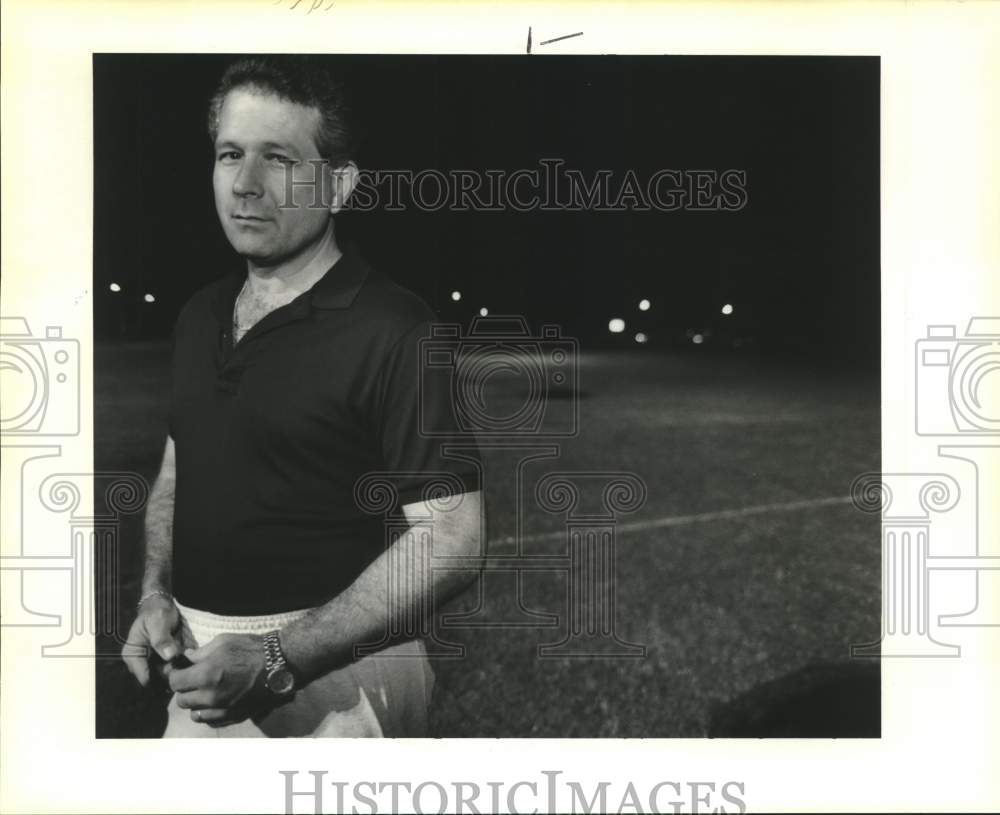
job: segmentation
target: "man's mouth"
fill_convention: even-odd
[[[245,214],[241,214],[237,213],[232,216],[235,220],[258,222],[263,222],[271,219],[260,216]]]

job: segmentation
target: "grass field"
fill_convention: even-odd
[[[465,646],[464,658],[435,661],[436,682],[432,715],[433,735],[454,737],[697,737],[709,735],[878,735],[877,667],[851,665],[849,646],[878,639],[880,599],[880,518],[857,511],[846,498],[855,475],[880,468],[879,378],[743,357],[637,351],[585,353],[580,362],[580,435],[561,444],[559,457],[525,465],[525,551],[536,554],[565,552],[563,517],[545,512],[533,502],[532,480],[548,471],[634,471],[646,485],[648,497],[641,509],[623,518],[617,536],[616,630],[622,639],[647,646],[644,659],[537,657],[537,645],[559,641],[563,629],[528,627],[447,627],[439,637]],[[98,345],[95,364],[96,466],[101,470],[132,471],[153,479],[165,435],[167,345],[161,344]],[[141,691],[119,662],[98,660],[98,737],[157,736],[163,727],[163,696]],[[519,605],[510,575],[487,574],[479,620],[523,620],[525,611],[559,613],[564,607],[566,576],[555,571],[526,573]],[[515,529],[514,451],[485,450],[490,555],[512,553]],[[141,573],[140,518],[131,516],[122,526],[121,631],[127,631]],[[477,606],[472,589],[447,608],[455,613]],[[501,390],[494,398],[516,404],[517,394]]]

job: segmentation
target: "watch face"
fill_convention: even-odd
[[[294,687],[294,678],[291,672],[286,668],[280,667],[272,671],[267,677],[266,684],[269,690],[274,693],[280,695],[286,694],[292,691]]]

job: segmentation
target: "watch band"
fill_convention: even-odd
[[[287,663],[280,646],[279,630],[273,630],[266,633],[263,638],[265,653],[265,670],[269,674],[274,670],[278,668],[287,668]]]
[[[286,696],[294,691],[296,684],[295,676],[288,665],[281,648],[278,629],[266,633],[263,638],[265,662],[265,687],[277,696]]]

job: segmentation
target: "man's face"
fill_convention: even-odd
[[[227,237],[237,252],[259,266],[273,266],[292,258],[318,241],[324,234],[329,221],[329,183],[322,184],[318,195],[311,181],[330,178],[317,162],[320,158],[314,135],[320,122],[320,114],[316,109],[295,104],[266,93],[245,88],[232,90],[226,97],[220,111],[216,141],[213,181],[217,212]],[[288,183],[288,172],[296,182],[293,188]],[[287,195],[289,188],[295,191],[290,200]]]

